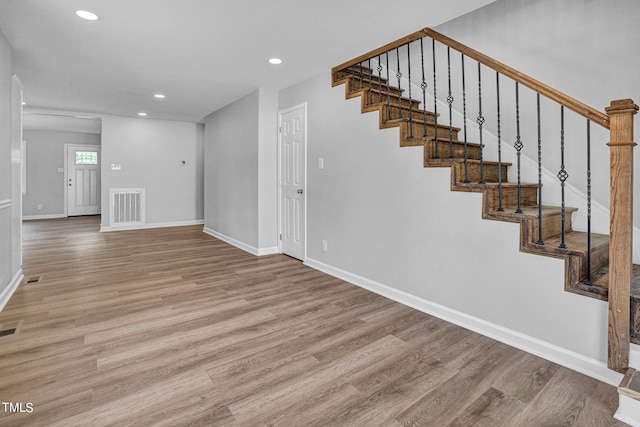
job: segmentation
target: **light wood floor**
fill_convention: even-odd
[[[23,320],[20,334],[0,337],[0,401],[32,403],[33,413],[7,413],[0,407],[1,426],[261,426],[391,426],[408,425],[443,426],[623,426],[611,417],[617,404],[616,388],[391,301],[311,269],[284,255],[255,257],[204,234],[199,226],[99,234],[97,217],[25,222],[24,277],[39,282],[23,283],[0,315],[0,323]]]

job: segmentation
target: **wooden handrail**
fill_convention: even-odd
[[[475,50],[444,35],[430,28],[425,28],[421,30],[346,62],[332,69],[333,74],[352,66],[419,39],[426,36],[434,39],[445,45],[454,49],[496,71],[558,103],[607,129],[610,129],[610,121],[607,115],[589,106],[506,65]]]

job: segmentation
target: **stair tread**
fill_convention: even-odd
[[[593,271],[591,275],[591,280],[594,286],[606,289],[608,288],[609,278],[609,268],[608,264]],[[634,263],[632,273],[631,297],[636,300],[640,301],[640,265]]]
[[[457,139],[450,141],[448,137],[439,137],[438,140],[439,143],[444,143],[448,144],[451,142],[458,145],[465,145],[464,141],[461,141]],[[416,142],[421,141],[435,141],[435,138],[431,136],[423,137],[425,136],[414,136],[411,140]],[[467,147],[480,147],[480,144],[472,142],[467,142]],[[436,124],[432,121],[427,121],[428,126]],[[455,127],[451,129],[459,130]],[[444,126],[446,125],[439,124],[439,126]],[[407,137],[406,140],[410,140]],[[448,125],[446,128],[448,129]]]
[[[429,159],[424,162],[426,163],[464,163],[466,159],[460,158],[450,158],[446,157],[448,158],[443,158]],[[493,161],[483,160],[483,164],[490,165],[498,165],[498,161]],[[480,160],[474,159],[467,159],[467,163],[480,164]],[[504,166],[510,166],[513,164],[509,162],[500,162]],[[507,182],[503,182],[503,186],[507,184]]]
[[[633,368],[629,368],[626,373],[621,382],[618,388],[619,393],[634,399],[636,400],[640,400],[640,372],[639,372]]]
[[[521,206],[522,213],[515,213],[513,209],[503,211],[491,210],[490,213],[496,216],[503,216],[511,218],[521,218],[525,217],[538,218],[539,216],[539,211],[538,206]],[[562,213],[562,208],[557,206],[546,206],[542,205],[542,214],[543,218],[547,216],[558,215]],[[578,208],[570,207],[565,207],[565,213],[568,214],[578,211]]]
[[[550,237],[544,240],[544,245],[539,245],[534,243],[534,246],[548,251],[552,250],[557,253],[565,253],[569,255],[577,255],[579,256],[586,255],[587,249],[587,232],[571,231],[566,233],[565,234],[565,243],[568,248],[564,249],[559,247],[562,239],[561,235]],[[592,252],[596,249],[608,246],[609,242],[609,236],[604,234],[591,233],[591,246]]]
[[[460,187],[479,188],[498,188],[499,184],[498,182],[489,182],[483,183],[471,182],[467,183],[461,182],[457,182],[456,186]],[[517,188],[518,184],[514,182],[503,182],[502,184],[503,188]],[[520,183],[521,188],[537,188],[539,184],[529,183]],[[526,209],[523,205],[522,210]],[[473,159],[468,159],[469,162]],[[504,161],[503,164],[507,164]],[[537,206],[534,208],[537,209]]]
[[[423,114],[423,110],[420,110],[420,116],[415,116],[411,118],[411,120],[413,123],[424,124]],[[386,120],[387,123],[394,123],[409,122],[410,118],[408,117],[401,118],[391,119]],[[448,125],[444,123],[438,123],[438,128],[444,128],[449,129]],[[451,129],[455,131],[461,131],[461,129],[455,126],[451,126]],[[435,121],[431,122],[427,121],[427,125],[435,125]],[[448,137],[444,136],[447,140],[448,142]],[[439,136],[439,139],[444,138]],[[435,139],[431,137],[430,139]]]

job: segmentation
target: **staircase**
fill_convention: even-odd
[[[344,84],[347,99],[360,97],[362,113],[379,111],[381,129],[396,127],[400,129],[399,136],[401,147],[414,146],[424,146],[424,167],[447,167],[451,169],[451,191],[478,192],[483,194],[483,218],[497,221],[519,222],[521,226],[520,249],[524,252],[566,259],[565,290],[603,300],[607,299],[607,282],[605,273],[608,265],[609,235],[591,233],[591,271],[598,272],[597,278],[592,276],[593,285],[586,284],[588,259],[587,233],[572,230],[571,214],[578,208],[565,208],[565,248],[560,247],[563,222],[561,206],[538,206],[538,183],[520,183],[520,208],[523,213],[514,213],[518,206],[518,185],[508,180],[510,163],[502,162],[500,169],[497,161],[480,161],[480,143],[464,142],[457,139],[461,129],[438,124],[438,138],[436,139],[435,113],[420,108],[421,101],[402,97],[402,90],[390,84],[386,79],[375,76],[372,70],[358,65],[333,74],[333,86]],[[539,220],[540,210],[543,218],[542,244],[537,243],[540,237]],[[403,114],[401,119],[398,105],[402,105]],[[411,119],[409,115],[409,103],[412,109]],[[640,343],[640,329],[638,329],[638,343]],[[478,183],[482,172],[483,183]],[[500,191],[502,202],[502,210],[500,210]],[[390,112],[387,107],[390,96]],[[465,147],[468,158],[465,163]],[[427,118],[425,136],[425,113]],[[451,144],[449,137],[451,131],[452,137]]]
[[[379,112],[379,128],[399,128],[400,147],[424,146],[424,167],[450,167],[452,191],[482,193],[482,215],[483,219],[520,223],[520,251],[565,260],[564,290],[609,302],[609,368],[627,374],[619,387],[620,406],[616,417],[634,425],[640,425],[640,373],[628,367],[629,341],[640,345],[640,266],[631,264],[632,203],[633,116],[639,108],[630,100],[613,101],[605,115],[433,30],[427,28],[332,69],[332,86],[344,85],[346,99],[360,97],[362,113]],[[538,92],[538,183],[523,183],[520,178],[520,149],[516,147],[518,156],[517,179],[513,178],[513,164],[501,161],[500,138],[500,97],[498,88],[498,160],[486,160],[482,141],[484,117],[479,113],[479,142],[467,140],[466,117],[464,131],[452,125],[452,107],[450,49],[462,53],[462,88],[464,100],[464,55],[478,61],[478,80],[481,87],[480,68],[482,64],[500,74],[516,81],[516,111],[518,111],[518,83]],[[588,223],[587,232],[573,230],[572,218],[578,208],[565,206],[564,185],[564,108],[572,110],[587,119],[587,129],[594,122],[611,131],[611,235],[591,233],[591,191],[588,183]],[[542,187],[540,149],[540,94],[560,104],[562,117],[562,165],[558,177],[562,187],[562,206],[541,205]],[[448,65],[448,119],[437,111],[438,102],[434,101],[433,111],[421,106],[426,100],[424,38],[433,43],[433,96],[436,100],[436,42],[446,45],[446,61]],[[418,82],[412,86],[421,86],[422,101],[411,94],[412,45],[421,52],[418,62]],[[591,179],[590,159],[587,163],[587,176]],[[400,82],[408,71],[408,84]],[[406,62],[401,59],[401,47],[406,54]],[[630,419],[625,411],[634,413]]]

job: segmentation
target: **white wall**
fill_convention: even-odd
[[[65,184],[64,179],[64,173],[57,170],[64,168],[65,144],[101,145],[101,136],[97,134],[81,133],[45,130],[24,130],[24,138],[27,142],[27,152],[26,156],[27,168],[27,193],[23,198],[23,216],[28,217],[46,215],[58,215],[63,216],[65,212],[64,199]],[[37,205],[42,205],[42,209],[38,210]]]
[[[277,246],[277,94],[274,90],[260,89],[209,115],[205,120],[205,230],[255,254],[275,251]]]
[[[198,124],[159,120],[130,118],[112,116],[102,116],[102,229],[108,229],[110,217],[108,210],[109,202],[108,197],[110,188],[146,188],[146,220],[147,226],[179,225],[201,221],[203,217],[203,195],[201,191],[202,173],[202,139]],[[121,164],[121,171],[111,171],[111,164]],[[180,164],[184,160],[186,165]]]
[[[14,182],[19,176],[20,155],[20,112],[22,107],[17,82],[12,86],[12,56],[11,47],[4,36],[0,31],[0,309],[2,309],[22,279],[20,264],[21,257],[20,250],[20,219],[19,214],[21,207],[19,183]]]
[[[279,107],[284,108],[308,101],[308,200],[308,263],[317,268],[348,279],[406,303],[492,335],[531,351],[562,362],[556,354],[569,354],[573,364],[585,357],[590,360],[589,372],[604,379],[607,373],[602,362],[606,359],[606,303],[564,292],[564,263],[560,260],[522,253],[518,251],[519,231],[517,224],[481,220],[481,197],[477,194],[451,192],[449,169],[423,169],[421,148],[398,148],[398,129],[379,130],[377,114],[360,114],[360,99],[344,100],[344,85],[331,89],[330,72],[280,92]],[[324,157],[324,170],[317,169],[318,157]],[[328,252],[321,251],[321,240],[328,240]]]

